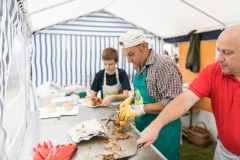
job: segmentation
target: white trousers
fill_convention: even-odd
[[[219,139],[218,138],[216,149],[215,148],[214,160],[240,160],[240,156],[234,154],[228,151],[223,145]]]

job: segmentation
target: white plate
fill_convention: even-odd
[[[38,109],[40,110],[40,113],[39,118],[49,118],[60,117],[60,115],[61,117],[60,110],[57,106],[56,108],[57,109],[53,112],[48,113],[44,112],[42,108]]]
[[[77,106],[73,106],[75,107],[71,110],[67,110],[61,107],[60,108],[60,114],[63,115],[78,115],[78,113],[79,107]]]
[[[91,108],[95,108],[100,107],[100,105],[98,106],[93,106],[90,104],[83,103],[80,105],[86,106]]]

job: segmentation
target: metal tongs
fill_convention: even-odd
[[[142,147],[144,144],[145,143],[142,143],[138,145],[136,149],[134,154],[127,156],[115,159],[116,160],[127,160],[132,158],[138,154],[138,149]]]
[[[109,118],[101,119],[100,118],[101,122],[103,122],[104,125],[106,125],[109,121],[113,121],[115,119],[112,117],[107,117]]]

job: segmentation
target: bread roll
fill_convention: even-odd
[[[74,106],[72,103],[67,102],[65,103],[64,103],[62,107],[67,110],[72,110]]]
[[[86,97],[84,103],[88,105],[91,105],[92,99],[92,97]]]
[[[43,111],[46,113],[54,112],[56,109],[57,108],[53,105],[47,105],[43,107]]]

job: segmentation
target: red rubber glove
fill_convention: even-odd
[[[72,155],[76,148],[78,148],[77,144],[70,144],[70,143],[67,145],[57,145],[57,146],[52,148],[49,153],[45,160],[71,160],[69,159],[73,156]]]
[[[52,143],[50,142],[52,141],[48,141],[47,143],[44,141],[39,149],[39,151],[45,159],[49,154],[49,153],[53,147]]]
[[[45,159],[39,151],[39,148],[41,148],[41,144],[40,146],[39,142],[35,148],[32,148],[33,160],[45,160]]]

